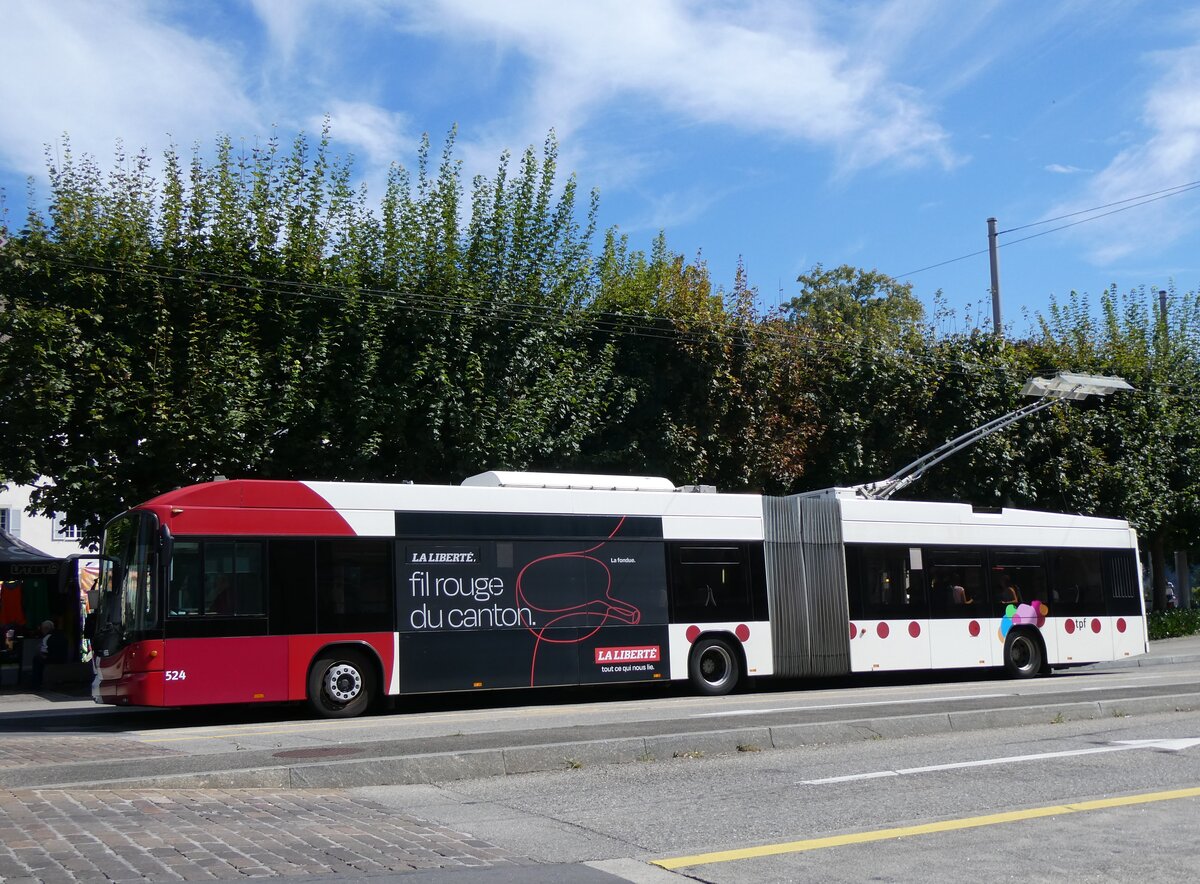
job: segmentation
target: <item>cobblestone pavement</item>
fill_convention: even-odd
[[[5,735],[0,742],[0,769],[39,765],[67,763],[87,760],[157,757],[181,754],[174,750],[126,739],[92,736],[38,735]]]
[[[292,875],[363,875],[414,870],[525,865],[531,862],[481,840],[336,791],[298,790],[138,790],[95,792],[56,790],[0,791],[0,882],[25,882],[205,880]]]

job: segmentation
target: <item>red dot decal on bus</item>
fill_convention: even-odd
[[[686,638],[689,643],[694,643],[699,636],[701,631],[698,626],[693,625],[688,627],[686,634]]]
[[[981,627],[978,621],[973,620],[969,622],[968,628],[969,634],[973,637],[977,637],[981,631]]]
[[[1124,618],[1118,618],[1116,625],[1117,631],[1120,633],[1125,633],[1127,626],[1126,622]]]
[[[855,624],[851,623],[849,627],[850,631],[850,638],[853,639],[857,636],[857,628]]]
[[[748,626],[744,624],[739,624],[735,631],[736,637],[743,643],[749,639],[750,635],[750,631]]]
[[[916,638],[920,636],[921,632],[921,628],[919,622],[914,621],[909,624],[908,631],[911,637]]]
[[[1067,619],[1065,622],[1065,629],[1068,634],[1073,634],[1075,630],[1075,623],[1073,619]]]
[[[1098,618],[1091,621],[1091,629],[1093,632],[1098,634],[1101,630],[1101,623]]]
[[[885,639],[888,637],[890,630],[888,624],[884,622],[880,622],[877,627],[877,634],[881,639]]]

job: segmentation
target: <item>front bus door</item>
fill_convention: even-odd
[[[287,636],[269,636],[265,593],[263,541],[255,539],[176,539],[173,543],[167,595],[166,644],[163,659],[164,704],[183,705],[281,701],[287,699]]]

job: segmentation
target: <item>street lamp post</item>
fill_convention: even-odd
[[[1060,372],[1050,378],[1033,378],[1026,382],[1021,391],[1023,395],[1038,397],[1034,401],[950,440],[904,467],[887,479],[857,486],[853,489],[862,497],[875,500],[886,499],[921,478],[927,470],[961,450],[1020,420],[1062,400],[1081,400],[1093,396],[1106,396],[1114,392],[1133,390],[1131,386],[1121,378]]]

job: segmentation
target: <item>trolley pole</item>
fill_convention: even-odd
[[[1051,378],[1032,378],[1021,388],[1022,395],[1036,397],[1034,401],[966,432],[924,455],[884,480],[852,486],[859,496],[873,500],[885,500],[922,477],[927,470],[962,450],[1022,419],[1061,401],[1086,399],[1090,396],[1106,396],[1119,391],[1129,391],[1134,388],[1119,377],[1087,375],[1060,372]]]
[[[990,216],[987,220],[991,281],[991,286],[994,334],[1000,338],[1004,337],[1001,321],[1000,290],[998,257],[997,234],[996,229],[997,219]]]

